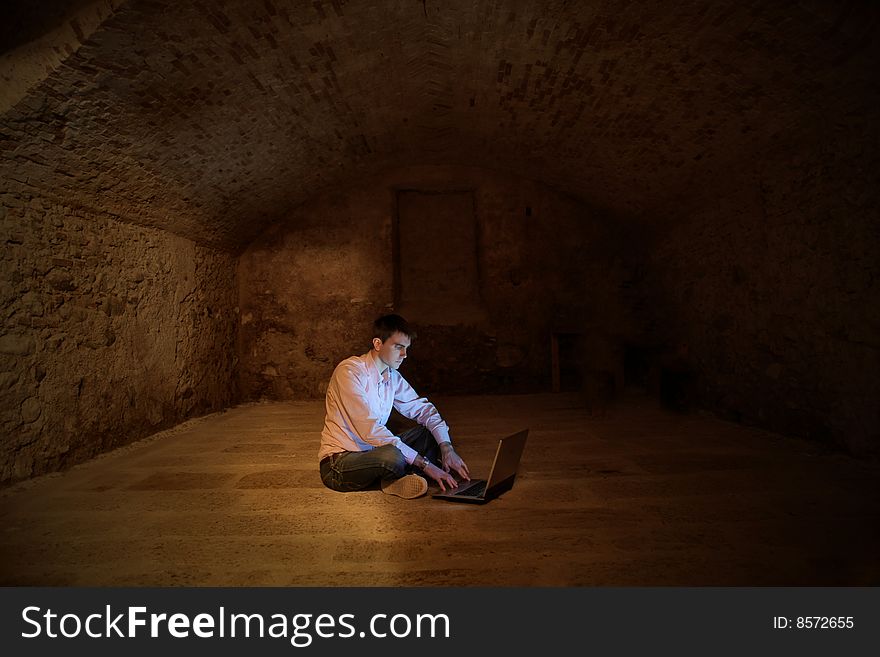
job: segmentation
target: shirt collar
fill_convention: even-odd
[[[388,378],[383,381],[383,377],[380,371],[381,365],[373,350],[365,354],[366,359],[371,363],[374,382],[378,385],[389,382],[391,375],[391,368],[387,366],[386,370],[388,374]]]

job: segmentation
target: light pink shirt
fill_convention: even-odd
[[[393,368],[387,368],[383,380],[372,351],[362,355],[346,359],[336,367],[327,389],[325,422],[318,456],[319,460],[331,454],[344,451],[365,451],[387,444],[394,444],[403,454],[409,464],[419,455],[385,427],[393,407],[405,417],[415,420],[430,431],[438,443],[451,442],[448,425],[444,422],[436,408],[425,398],[420,398],[407,381]]]

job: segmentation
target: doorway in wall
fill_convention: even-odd
[[[445,325],[473,324],[481,315],[480,281],[477,222],[475,212],[473,190],[432,191],[414,190],[398,190],[397,195],[397,208],[394,232],[395,309],[410,321],[422,324]]]

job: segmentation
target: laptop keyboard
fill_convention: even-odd
[[[480,497],[485,491],[487,481],[480,481],[453,490],[451,494],[458,495],[462,495],[472,497]]]

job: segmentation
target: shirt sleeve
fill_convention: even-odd
[[[369,377],[352,366],[347,366],[338,379],[338,403],[342,412],[347,419],[352,429],[363,442],[376,447],[388,444],[393,444],[403,453],[407,463],[411,464],[417,456],[417,452],[404,443],[380,422],[376,412],[370,405],[367,393],[369,382]]]
[[[424,426],[431,432],[438,444],[451,443],[448,426],[442,418],[434,405],[423,397],[419,397],[414,389],[399,373],[395,378],[394,407],[403,416],[413,420]]]

